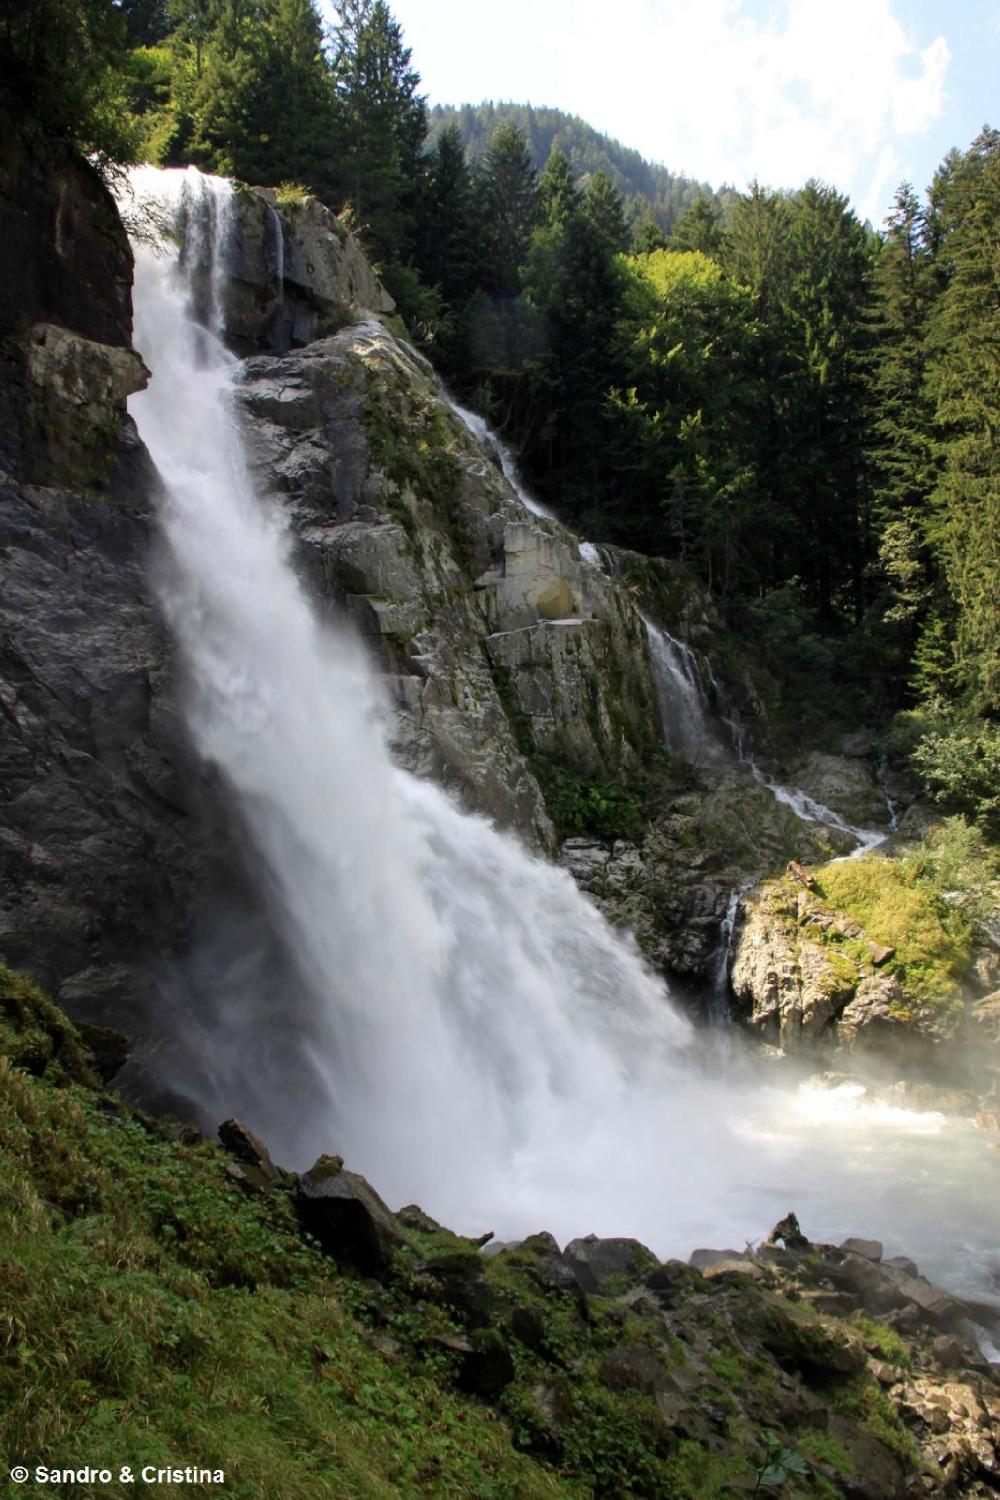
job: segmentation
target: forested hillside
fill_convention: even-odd
[[[601,133],[579,117],[559,109],[490,101],[477,105],[434,105],[429,112],[430,140],[432,144],[452,126],[457,126],[469,162],[481,162],[498,127],[513,124],[526,139],[536,170],[542,170],[554,148],[563,151],[577,180],[586,181],[598,171],[606,174],[622,197],[627,219],[638,228],[650,222],[669,233],[680,214],[705,195],[723,207],[735,200],[735,189],[725,185],[715,193],[709,185],[673,172],[661,164],[647,161],[640,153]]]
[[[430,121],[406,43],[384,0],[341,0],[328,33],[312,0],[44,0],[5,15],[3,121],[35,153],[95,151],[108,173],[128,158],[187,164],[299,193],[307,189],[352,219],[396,299],[409,328],[461,395],[503,429],[544,501],[591,536],[683,560],[712,586],[734,626],[765,653],[791,712],[891,726],[891,748],[910,759],[932,793],[994,826],[1000,816],[1000,607],[996,583],[1000,513],[996,372],[1000,307],[995,228],[1000,212],[1000,136],[990,129],[945,160],[925,198],[905,184],[881,235],[861,224],[843,195],[816,180],[789,194],[750,185],[725,211],[707,194],[688,203],[666,236],[650,221],[636,231],[621,190],[635,192],[645,170],[660,202],[678,185],[556,111],[524,111],[522,122],[486,108]]]

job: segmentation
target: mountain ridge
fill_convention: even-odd
[[[665,233],[670,231],[680,214],[700,197],[707,196],[724,208],[735,196],[735,189],[726,183],[717,189],[645,158],[639,151],[596,129],[578,115],[553,107],[488,100],[476,105],[433,105],[429,110],[429,138],[432,143],[451,124],[457,125],[469,160],[481,158],[496,127],[513,122],[524,133],[537,170],[541,170],[554,146],[564,151],[576,176],[585,180],[598,171],[604,171],[625,200],[627,215],[638,222],[651,217]],[[647,203],[650,212],[642,212]]]

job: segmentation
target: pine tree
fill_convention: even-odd
[[[424,165],[424,185],[417,204],[417,223],[415,235],[415,259],[421,275],[429,285],[437,286],[448,303],[457,308],[475,289],[482,252],[480,246],[482,236],[473,183],[457,127],[451,126],[439,136]]]
[[[582,208],[583,196],[577,186],[567,158],[561,148],[553,147],[538,183],[538,209],[541,220],[551,225],[563,224]]]
[[[929,606],[932,581],[926,534],[929,495],[934,483],[933,409],[926,387],[926,330],[937,287],[927,215],[910,185],[904,183],[897,192],[874,268],[875,297],[873,394],[875,409],[870,455],[875,478],[874,521],[879,537],[879,558],[888,589],[881,613],[898,644],[897,664],[902,671],[912,650],[915,630]]]
[[[941,257],[948,280],[932,314],[928,336],[930,363],[928,383],[942,440],[942,469],[934,494],[935,521],[933,539],[956,613],[953,643],[956,680],[967,704],[981,714],[1000,716],[1000,589],[997,584],[1000,555],[1000,455],[996,436],[1000,433],[1000,267],[996,247],[996,227],[1000,219],[1000,133],[988,129],[979,136],[945,186],[941,198]]]
[[[403,43],[401,30],[384,0],[338,0],[332,65],[335,103],[335,131],[331,142],[333,161],[332,194],[349,203],[361,224],[367,227],[377,255],[388,261],[405,259],[413,233],[416,196],[421,180],[420,161],[426,130],[425,100],[417,93],[419,74],[410,66],[411,52]]]
[[[63,155],[76,152],[95,152],[104,159],[131,161],[137,138],[127,112],[124,72],[126,31],[123,13],[111,0],[25,0],[21,4],[6,5],[0,20],[0,133],[26,143],[36,154]]]
[[[586,216],[607,254],[612,255],[624,252],[629,245],[630,235],[624,214],[621,196],[614,187],[609,177],[604,172],[597,172],[591,179],[586,193],[585,206]]]
[[[538,214],[538,191],[536,174],[525,138],[515,126],[503,125],[495,132],[485,156],[483,192],[487,231],[491,289],[508,294],[516,292],[520,282],[520,270]]]
[[[670,237],[670,247],[677,250],[698,251],[712,258],[719,258],[723,243],[722,214],[717,202],[706,195],[702,195],[678,217]]]
[[[258,6],[235,14],[231,8],[220,13],[218,28],[207,40],[201,75],[191,94],[192,135],[183,148],[188,158],[217,171],[232,174],[246,181],[274,186],[288,180],[321,192],[327,187],[332,108],[329,76],[322,50],[322,28],[312,0],[268,0]]]

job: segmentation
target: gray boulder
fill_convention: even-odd
[[[304,1228],[315,1237],[326,1252],[368,1275],[381,1275],[391,1271],[395,1254],[409,1242],[384,1202],[363,1177],[344,1169],[340,1157],[322,1156],[299,1180],[296,1208]]]

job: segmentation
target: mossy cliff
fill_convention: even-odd
[[[993,928],[997,906],[998,870],[995,851],[960,818],[934,825],[922,840],[877,851],[863,858],[794,868],[744,898],[733,946],[730,976],[737,1019],[761,1039],[791,1055],[806,1056],[815,1064],[825,1058],[840,1066],[865,1066],[988,1093],[1000,1077],[996,1021],[1000,969]]]
[[[262,1144],[233,1121],[223,1132],[228,1152],[126,1107],[98,1083],[88,1042],[30,983],[0,969],[0,1390],[2,1463],[54,1469],[197,1466],[225,1471],[227,1495],[280,1500],[424,1495],[466,1497],[644,1496],[678,1500],[739,1495],[767,1483],[789,1496],[985,1496],[993,1492],[1000,1385],[962,1332],[964,1308],[869,1242],[809,1246],[789,1223],[759,1252],[700,1252],[690,1265],[663,1263],[635,1241],[578,1239],[562,1250],[543,1232],[492,1255],[438,1226],[413,1205],[393,1216],[369,1186],[330,1156],[300,1180],[272,1165]],[[79,1495],[117,1495],[117,1479],[74,1486]],[[32,1480],[19,1494],[52,1493]]]

